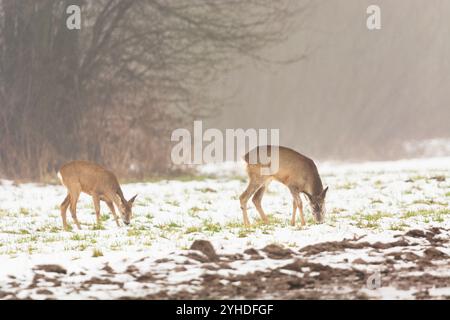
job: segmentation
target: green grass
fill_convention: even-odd
[[[383,182],[381,180],[377,180],[374,182],[374,186],[379,189],[383,187]]]
[[[233,220],[226,223],[225,226],[226,229],[241,228],[242,228],[243,224],[244,223],[240,220],[236,219],[237,220]]]
[[[170,205],[177,207],[181,206],[180,205],[180,202],[176,200],[166,200],[165,202]]]
[[[72,235],[70,239],[74,241],[85,241],[87,239],[87,235],[75,234],[73,235]]]
[[[394,223],[389,226],[389,230],[394,231],[404,231],[406,227],[407,229],[409,226],[409,225],[403,222],[399,222],[401,223]]]
[[[339,214],[346,211],[346,209],[340,208],[333,208],[331,211],[332,214]]]
[[[421,199],[419,200],[414,200],[412,204],[416,204],[431,205],[435,205],[446,206],[449,204],[446,202],[435,201],[434,199]]]
[[[307,225],[312,225],[316,224],[316,220],[315,222],[313,215],[312,217],[312,214],[306,214],[304,213],[305,220]],[[295,222],[298,222],[298,218],[297,216],[297,221]]]
[[[191,226],[186,229],[185,234],[196,233],[201,232],[202,230],[202,228],[197,226]]]
[[[239,230],[237,236],[240,238],[244,238],[249,237],[247,236],[253,232],[254,231],[250,228],[243,228]]]
[[[223,229],[222,228],[221,225],[217,223],[213,223],[212,221],[208,220],[204,220],[203,223],[203,230],[206,231],[214,233],[219,232]]]
[[[336,186],[336,189],[343,189],[347,190],[354,189],[357,185],[356,183],[352,182],[347,182]]]
[[[335,214],[329,214],[325,220],[327,224],[331,225],[331,226],[335,227],[335,226],[338,221],[338,216]]]
[[[133,229],[129,229],[127,232],[127,236],[130,237],[135,237],[140,236],[142,232],[140,232],[142,231],[134,228]]]
[[[36,231],[40,232],[59,233],[63,231],[62,224],[61,226],[58,224],[45,224],[47,225],[42,225],[42,226],[36,229]],[[70,224],[68,224],[68,230],[66,231],[72,231],[72,228]]]
[[[356,220],[356,226],[360,228],[365,228],[374,229],[379,227],[380,220],[384,218],[390,217],[394,216],[392,214],[378,211],[378,212],[371,214],[361,214],[354,217],[353,219]]]
[[[202,188],[196,190],[203,193],[216,193],[217,191],[211,188],[207,187],[208,188]]]
[[[57,233],[62,232],[60,231],[64,229],[61,227],[54,226],[52,227],[51,227],[49,231],[52,233]],[[68,233],[69,232],[73,231],[73,229],[72,225],[68,224],[67,229]]]
[[[117,251],[122,250],[122,246],[119,242],[115,242],[111,244],[109,248],[111,249],[109,250]]]
[[[34,253],[34,252],[38,249],[30,245],[29,247],[28,245],[27,252],[29,255],[30,255]]]
[[[47,243],[51,243],[59,241],[60,241],[64,240],[60,237],[54,236],[49,236],[51,237],[47,237],[42,240],[42,242]]]
[[[272,214],[269,214],[267,215],[268,221],[267,225],[262,219],[258,218],[256,221],[256,226],[268,226],[281,225],[283,224],[283,220],[279,218]]]
[[[192,217],[198,217],[198,212],[205,210],[205,209],[200,208],[196,206],[195,206],[188,209],[188,215]]]
[[[188,173],[183,173],[185,174],[173,175],[166,175],[154,176],[146,177],[138,179],[131,179],[125,180],[124,184],[125,183],[155,183],[168,180],[174,180],[183,182],[196,181],[202,181],[215,178],[214,176],[208,175],[200,175]]]
[[[29,215],[30,213],[29,209],[21,207],[19,210],[19,213],[22,215]]]
[[[35,242],[39,239],[35,236],[32,236],[28,237],[22,237],[16,240],[15,242],[18,244],[24,244],[32,242]]]
[[[408,178],[414,181],[423,180],[427,179],[427,177],[422,175],[415,175]]]
[[[149,197],[146,197],[142,200],[148,204],[153,203],[153,198]]]
[[[434,221],[442,222],[443,221],[443,217],[442,216],[450,214],[450,209],[448,208],[444,208],[446,209],[436,209],[438,210],[432,209],[421,209],[413,211],[407,211],[407,212],[403,214],[401,218],[406,219],[417,217],[424,217],[433,218]]]
[[[101,222],[100,223],[96,223],[93,225],[92,226],[91,230],[97,231],[98,230],[105,230],[105,228]]]
[[[103,252],[99,249],[95,248],[93,250],[92,257],[99,257],[103,256]]]
[[[171,229],[175,228],[179,228],[181,227],[178,223],[171,221],[173,222],[169,222],[167,226],[169,226],[167,227]]]
[[[175,222],[171,221],[171,222],[164,224],[160,224],[156,226],[158,228],[164,231],[174,232],[178,230],[177,229],[181,228],[181,225],[180,225]]]

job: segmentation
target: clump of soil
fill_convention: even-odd
[[[331,299],[358,299],[379,298],[377,290],[371,290],[367,284],[376,271],[380,278],[380,286],[390,286],[410,298],[423,299],[446,298],[445,296],[436,296],[431,289],[448,287],[448,278],[445,273],[450,267],[450,259],[445,250],[450,244],[449,230],[438,228],[430,228],[426,230],[409,230],[393,241],[371,243],[358,238],[312,244],[296,251],[274,244],[268,245],[261,249],[249,248],[242,253],[218,254],[210,242],[205,240],[195,240],[188,251],[172,253],[170,257],[157,260],[146,257],[129,263],[122,268],[114,269],[107,263],[86,278],[87,270],[74,272],[69,275],[66,269],[58,265],[36,265],[28,282],[12,276],[0,292],[0,298],[16,299],[20,292],[20,298],[31,299],[36,293],[41,298],[58,299],[58,292],[72,292],[78,297],[90,298],[104,286],[101,297],[105,297],[110,292],[114,292],[113,298],[128,299]]]
[[[216,253],[214,248],[210,242],[205,240],[195,240],[191,246],[190,249],[192,250],[196,250],[202,252],[207,258],[208,256],[209,261],[216,261],[219,259],[217,254]]]
[[[47,265],[38,265],[33,269],[37,270],[41,270],[40,271],[56,273],[65,274],[67,273],[67,270],[64,268],[58,265],[53,264],[49,264]]]
[[[289,249],[287,249],[275,244],[270,244],[263,248],[262,251],[263,251],[267,254],[269,258],[274,259],[288,259],[292,257],[293,251]]]

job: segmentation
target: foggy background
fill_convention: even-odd
[[[443,0],[407,0],[385,1],[343,0],[328,1],[266,0],[243,1],[233,0],[105,0],[93,1],[75,0],[0,0],[0,177],[38,179],[53,177],[61,164],[74,159],[85,159],[102,163],[122,176],[137,177],[170,173],[175,169],[170,159],[171,133],[176,128],[191,128],[194,120],[203,120],[204,127],[280,129],[280,142],[318,160],[379,160],[450,155],[449,99],[450,77],[450,20],[446,13],[450,12],[450,2]],[[82,8],[82,30],[67,30],[65,9],[72,3]],[[381,30],[367,30],[367,7],[372,4],[381,6]]]
[[[210,121],[209,125],[224,128],[279,128],[281,142],[311,156],[325,160],[377,160],[427,156],[437,156],[450,155],[450,38],[450,2],[437,0],[430,1],[410,0],[384,1],[341,0],[337,1],[314,1],[307,15],[303,15],[303,28],[271,53],[271,57],[282,57],[288,52],[301,52],[305,55],[303,60],[290,65],[265,68],[259,66],[249,65],[233,73],[220,85],[223,91],[235,90],[233,102],[226,105],[219,117]],[[381,30],[368,30],[366,26],[366,7],[375,3],[381,7]],[[442,140],[427,141],[436,137]]]

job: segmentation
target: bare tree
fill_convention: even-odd
[[[170,130],[192,118],[209,115],[218,101],[207,94],[208,85],[221,74],[235,67],[243,59],[260,59],[261,49],[281,42],[292,32],[299,13],[304,9],[305,3],[293,0],[216,1],[212,0],[111,0],[89,1],[44,0],[34,1],[0,0],[0,172],[10,177],[42,178],[53,173],[55,167],[67,159],[84,158],[102,162],[123,173],[131,172],[137,175],[144,175],[156,170],[160,172],[169,169],[168,153]],[[83,23],[81,31],[67,30],[65,9],[71,4],[81,5]]]

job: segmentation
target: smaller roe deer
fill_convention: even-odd
[[[316,222],[320,223],[324,220],[325,208],[324,201],[328,187],[323,189],[322,183],[316,167],[312,160],[291,149],[285,147],[267,146],[259,146],[245,154],[244,159],[247,164],[247,172],[250,180],[247,188],[240,197],[240,202],[243,215],[244,225],[249,227],[249,223],[246,206],[249,198],[253,195],[252,200],[263,221],[267,224],[268,220],[261,206],[261,201],[264,193],[270,181],[275,180],[281,182],[289,188],[293,198],[293,212],[291,221],[291,225],[295,225],[296,208],[300,209],[299,210],[302,225],[306,225],[303,214],[303,205],[299,194],[303,193],[308,197],[312,210],[313,215]],[[262,168],[266,168],[271,165],[262,161],[263,156],[268,156],[275,155],[276,149],[278,152],[278,168],[275,172],[265,175],[262,174]]]
[[[115,175],[98,164],[86,161],[72,161],[62,166],[58,173],[58,176],[62,183],[67,188],[68,193],[61,205],[61,214],[64,229],[67,230],[66,212],[69,205],[72,217],[79,230],[81,228],[76,215],[76,206],[81,192],[91,195],[93,199],[97,222],[100,223],[100,200],[106,202],[113,215],[117,225],[120,226],[115,210],[114,203],[120,211],[123,222],[128,225],[132,216],[132,205],[137,195],[127,201],[124,196],[117,179]]]

